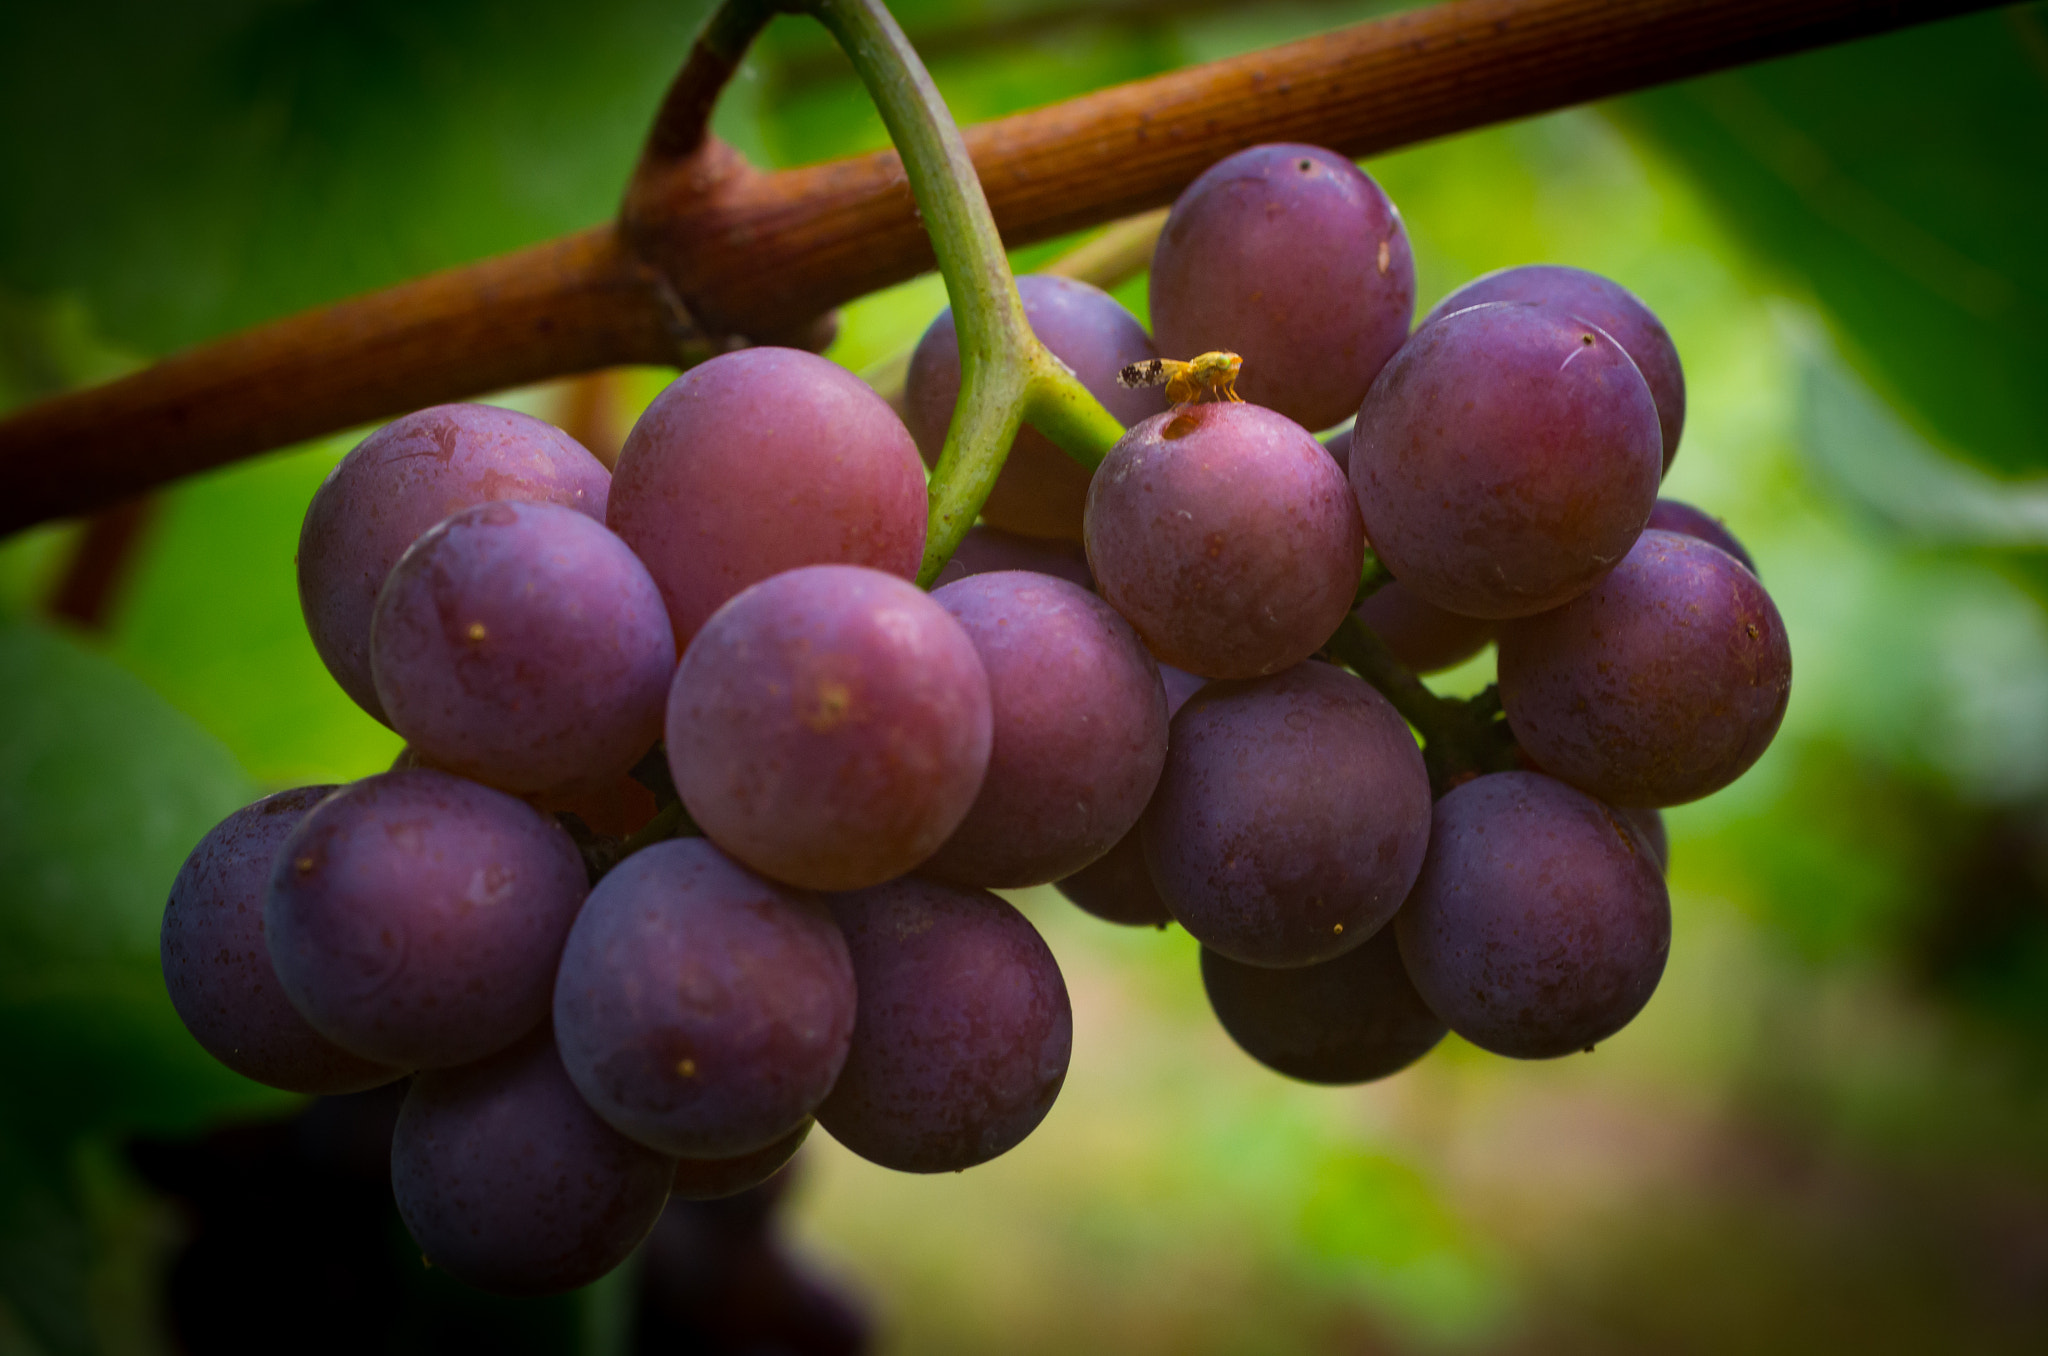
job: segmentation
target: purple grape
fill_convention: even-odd
[[[207,833],[184,863],[172,885],[161,931],[161,966],[174,1008],[200,1046],[237,1073],[271,1086],[302,1093],[337,1094],[377,1087],[403,1076],[405,1069],[357,1057],[317,1033],[284,996],[264,940],[263,897],[278,850],[307,813],[336,787],[314,786],[277,793],[231,814]]]
[[[1670,856],[1668,835],[1662,814],[1659,810],[1647,807],[1619,807],[1619,813],[1636,827],[1646,842],[1660,870],[1668,875]]]
[[[1407,337],[1415,299],[1414,264],[1401,217],[1380,187],[1346,158],[1319,147],[1281,143],[1254,147],[1220,160],[1190,184],[1173,206],[1155,252],[1148,293],[1155,340],[1163,357],[1185,360],[1212,349],[1234,351],[1245,359],[1238,392],[1313,430],[1336,424],[1356,410],[1381,368]]]
[[[1348,427],[1329,435],[1321,440],[1326,450],[1341,469],[1345,470],[1348,478],[1348,467],[1350,448],[1354,430]]]
[[[957,1171],[994,1158],[1021,1142],[1048,1113],[1063,1083],[1071,1049],[1072,1017],[1065,985],[1052,955],[1028,921],[1006,902],[986,892],[910,878],[831,900],[851,953],[860,1000],[850,1052],[837,1084],[816,1115],[819,1123],[845,1148],[884,1167],[911,1172]]]
[[[303,523],[296,560],[300,603],[313,644],[338,684],[364,710],[382,722],[386,719],[374,685],[370,656],[372,617],[379,591],[403,552],[426,530],[455,511],[488,501],[515,500],[561,504],[602,522],[611,478],[602,463],[562,431],[527,415],[491,406],[452,403],[419,411],[378,429],[341,460],[315,493]]]
[[[1676,532],[1700,540],[1724,550],[1754,574],[1759,572],[1750,556],[1721,520],[1685,502],[1666,498],[1659,498],[1652,510],[1646,528]]]
[[[428,1262],[466,1284],[505,1295],[542,1295],[583,1286],[613,1270],[649,1234],[667,1202],[676,1161],[618,1134],[583,1104],[544,1030],[485,1061],[417,1075],[401,1109],[391,1149],[391,1183],[402,1219]]]
[[[1085,550],[1077,540],[1023,537],[981,524],[970,529],[933,586],[940,587],[973,576],[1007,570],[1027,570],[1060,578],[1092,592],[1095,583],[1087,565]]]
[[[959,884],[1013,888],[1041,884],[1071,874],[1100,857],[1135,826],[1157,782],[1166,754],[1167,712],[1159,668],[1124,620],[1097,596],[1064,581],[1020,570],[975,576],[935,591],[931,597],[956,618],[974,645],[989,680],[993,736],[987,774],[966,817],[921,870]]]
[[[1362,943],[1390,919],[1415,880],[1428,842],[1431,793],[1422,756],[1408,727],[1385,698],[1358,678],[1326,664],[1308,663],[1264,680],[1210,684],[1184,706],[1172,723],[1165,773],[1142,821],[1144,851],[1151,878],[1178,921],[1205,946],[1241,963],[1273,967],[1302,966],[1330,960]]]
[[[1204,947],[1200,969],[1211,1007],[1230,1037],[1253,1058],[1284,1075],[1316,1084],[1357,1084],[1385,1077],[1410,1065],[1439,1043],[1447,1028],[1421,999],[1403,968],[1393,927],[1383,927],[1363,944],[1330,961],[1305,967],[1276,969],[1240,964]]]
[[[1563,783],[1536,773],[1508,772],[1479,777],[1455,788],[1437,802],[1424,869],[1394,925],[1404,965],[1426,1003],[1456,1032],[1482,1049],[1519,1058],[1550,1058],[1585,1049],[1617,1032],[1644,1007],[1663,972],[1670,941],[1669,902],[1661,872],[1637,831],[1613,810]]]
[[[1775,606],[1756,578],[1727,553],[1689,536],[1654,529],[1644,533],[1622,563],[1585,595],[1552,612],[1501,628],[1499,655],[1500,694],[1510,727],[1523,748],[1548,773],[1614,805],[1667,806],[1698,799],[1734,781],[1763,754],[1781,722],[1789,696],[1791,657],[1786,632]]]
[[[926,487],[915,444],[894,411],[856,376],[824,358],[798,350],[763,346],[718,356],[680,375],[645,411],[627,438],[617,467],[607,522],[644,562],[667,603],[677,645],[683,649],[715,610],[746,587],[789,569],[817,564],[858,564],[912,579],[920,566],[925,538]]]
[[[1165,410],[1164,393],[1157,389],[1120,387],[1116,375],[1126,366],[1158,356],[1142,325],[1112,296],[1091,284],[1055,276],[1026,274],[1015,279],[1027,318],[1039,340],[1066,364],[1118,421],[1127,426]],[[1035,429],[1021,428],[981,515],[989,526],[1028,537],[1079,540],[1091,473]],[[936,466],[958,397],[960,383],[959,340],[950,307],[935,319],[914,351],[905,386],[906,421],[927,465]]]
[[[656,742],[677,654],[666,610],[648,572],[620,539],[584,515],[551,504],[487,503],[457,512],[422,536],[393,569],[380,596],[372,627],[372,663],[378,694],[391,726],[430,764],[508,791],[566,797],[599,789],[627,772]]]
[[[1144,860],[1141,831],[1135,825],[1107,853],[1084,869],[1054,883],[1057,890],[1084,911],[1102,920],[1122,925],[1164,928],[1173,921],[1171,912],[1153,884]],[[1168,721],[1207,681],[1167,665],[1159,665],[1167,700]]]
[[[323,1035],[361,1056],[406,1067],[440,1067],[468,1063],[511,1044],[546,1018],[560,948],[587,890],[584,864],[567,834],[548,817],[510,795],[440,772],[420,769],[383,773],[353,784],[322,801],[290,835],[274,861],[264,908],[264,928],[279,978],[292,1005]]]
[[[1651,512],[1661,469],[1655,404],[1629,356],[1606,334],[1546,307],[1499,302],[1455,312],[1419,330],[1386,367],[1360,408],[1348,466],[1369,539],[1393,575],[1425,602],[1464,616],[1497,619],[1526,616],[1553,608],[1582,593],[1626,553]]]
[[[671,1192],[674,1197],[689,1201],[721,1200],[759,1186],[778,1174],[794,1157],[816,1122],[807,1116],[795,1129],[769,1145],[749,1153],[730,1157],[710,1159],[684,1157],[677,1161]]]
[[[667,754],[677,788],[690,815],[721,848],[762,874],[810,889],[860,889],[901,875],[929,857],[965,817],[987,770],[991,738],[990,687],[972,642],[951,615],[915,586],[881,572],[849,566],[817,566],[787,572],[747,589],[714,614],[685,654],[672,688],[667,715]]]
[[[1658,411],[1663,470],[1668,471],[1679,444],[1685,413],[1685,383],[1678,353],[1664,325],[1634,294],[1611,280],[1581,269],[1556,265],[1529,265],[1499,270],[1481,277],[1452,292],[1425,317],[1423,326],[1459,309],[1490,302],[1517,302],[1547,305],[1600,328],[1623,348],[1642,373]]]
[[[854,977],[846,946],[822,901],[748,872],[701,838],[664,841],[628,857],[598,883],[571,929],[554,989],[554,1031],[565,1067],[590,1106],[618,1131],[663,1153],[713,1159],[753,1153],[785,1137],[814,1111],[840,1072],[855,1019]]]
[[[1360,577],[1365,544],[1358,513],[1341,473],[1322,447],[1299,426],[1265,408],[1243,404],[1193,405],[1143,422],[1128,431],[1107,457],[1090,490],[1086,539],[1090,563],[1103,598],[1127,618],[1159,660],[1209,678],[1248,678],[1273,673],[1303,660],[1324,645],[1348,611]]]
[[[1451,668],[1479,653],[1493,638],[1494,624],[1452,613],[1424,601],[1396,580],[1376,589],[1356,611],[1356,615],[1384,642],[1397,661],[1416,674],[1428,674]]]

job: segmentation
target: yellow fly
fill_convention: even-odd
[[[1157,359],[1142,361],[1125,367],[1118,374],[1119,386],[1134,388],[1165,385],[1168,400],[1177,406],[1213,399],[1243,403],[1233,388],[1243,363],[1240,355],[1225,351],[1214,351],[1202,354],[1188,361]]]

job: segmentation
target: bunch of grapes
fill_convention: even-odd
[[[1782,718],[1790,676],[1784,627],[1740,548],[1710,517],[1656,497],[1683,424],[1683,379],[1667,332],[1628,291],[1570,268],[1513,268],[1454,293],[1412,333],[1414,270],[1401,218],[1373,180],[1333,152],[1281,144],[1230,156],[1191,185],[1165,225],[1151,276],[1154,336],[1099,289],[1049,276],[1018,280],[1033,330],[1130,428],[1092,476],[1033,431],[1020,433],[978,526],[930,593],[919,589],[927,484],[961,387],[951,316],[938,318],[911,360],[903,413],[826,359],[772,347],[731,352],[681,375],[638,420],[612,473],[558,429],[498,408],[447,405],[397,420],[354,448],[315,495],[300,538],[299,589],[312,640],[343,689],[408,743],[397,768],[347,786],[292,789],[234,813],[199,844],[175,883],[162,931],[165,978],[193,1035],[238,1072],[296,1092],[343,1093],[410,1077],[390,1165],[401,1214],[430,1262],[485,1289],[532,1294],[588,1283],[633,1251],[673,1193],[714,1198],[766,1180],[817,1124],[858,1155],[904,1172],[958,1171],[1011,1149],[1047,1115],[1068,1068],[1072,1012],[1055,960],[1028,920],[991,891],[1048,884],[1113,923],[1185,927],[1221,1024],[1256,1059],[1302,1080],[1355,1083],[1404,1068],[1453,1030],[1485,1049],[1532,1059],[1590,1048],[1633,1018],[1659,981],[1670,939],[1660,808],[1710,794],[1756,761]],[[1498,644],[1499,689],[1456,704],[1414,679]]]

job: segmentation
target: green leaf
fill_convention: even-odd
[[[88,0],[74,4],[0,6],[0,281],[25,296],[80,295],[110,339],[155,354],[278,315],[588,226],[613,214],[651,115],[708,8],[704,0],[599,0],[595,3],[369,0]]]
[[[0,745],[0,878],[9,884],[0,908],[0,1087],[8,1087],[7,1118],[30,1134],[104,1126],[165,1132],[188,1130],[219,1114],[275,1107],[283,1097],[231,1073],[204,1053],[179,1023],[161,979],[157,941],[168,887],[185,856],[211,826],[256,793],[227,750],[134,678],[62,637],[18,622],[0,622],[0,704],[9,714]]]
[[[1686,167],[1763,267],[1811,293],[1835,323],[1851,361],[1936,444],[2005,473],[2048,466],[2048,253],[2040,246],[2048,209],[2048,19],[2038,4],[1948,21],[1653,91],[1619,103],[1619,112]]]

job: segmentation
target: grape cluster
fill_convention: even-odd
[[[193,1035],[233,1069],[282,1088],[331,1094],[411,1078],[390,1156],[399,1210],[428,1259],[467,1282],[512,1294],[562,1290],[601,1276],[643,1240],[670,1196],[717,1197],[767,1179],[817,1124],[860,1156],[906,1172],[958,1171],[1011,1149],[1046,1117],[1066,1074],[1073,1029],[1064,980],[1039,934],[993,890],[1048,884],[1112,923],[1185,927],[1217,1017],[1252,1056],[1297,1079],[1348,1084],[1398,1071],[1454,1030],[1483,1048],[1530,1059],[1583,1050],[1623,1027],[1651,996],[1670,943],[1660,808],[1712,793],[1758,758],[1785,711],[1790,663],[1783,625],[1743,551],[1714,519],[1656,495],[1683,426],[1683,378],[1667,332],[1628,291],[1572,268],[1511,268],[1452,294],[1411,333],[1415,275],[1402,219],[1373,179],[1328,150],[1276,144],[1230,156],[1193,183],[1166,221],[1150,277],[1155,340],[1106,292],[1050,276],[1019,280],[1034,331],[1130,428],[1092,477],[1031,430],[1020,434],[984,515],[930,593],[918,588],[927,486],[961,386],[955,329],[941,314],[911,358],[904,412],[822,357],[771,347],[730,352],[681,375],[642,415],[612,472],[555,428],[509,411],[457,404],[419,412],[374,433],[339,463],[308,509],[297,568],[308,630],[340,685],[408,742],[397,768],[348,786],[291,789],[233,814],[199,844],[174,885],[162,932],[165,979]],[[1117,377],[1218,349],[1242,355],[1241,400],[1168,402]],[[1414,681],[1496,643],[1498,691],[1452,703]]]

